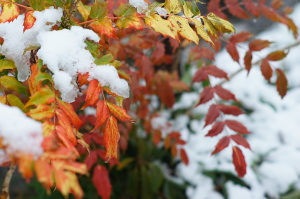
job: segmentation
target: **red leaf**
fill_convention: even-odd
[[[245,161],[244,156],[242,152],[238,147],[234,146],[232,147],[233,153],[232,152],[233,163],[235,167],[236,172],[237,172],[239,177],[243,177],[246,173],[246,168],[247,166]]]
[[[239,122],[232,120],[226,120],[225,122],[226,126],[235,131],[241,134],[250,134],[250,133],[244,125]]]
[[[153,51],[151,56],[155,63],[156,62],[159,60],[164,56],[165,52],[165,45],[164,47],[163,43],[159,42],[156,42],[155,47],[155,49]]]
[[[243,0],[244,2],[245,8],[255,17],[259,17],[260,15],[260,8],[256,5],[258,4],[252,1],[254,0]]]
[[[94,170],[93,174],[92,181],[94,185],[97,190],[98,195],[102,197],[101,198],[105,199],[109,199],[111,195],[112,191],[112,187],[110,182],[109,175],[107,170],[104,166],[98,165],[97,165]]]
[[[73,129],[72,127],[69,119],[63,111],[59,109],[56,110],[56,115],[58,120],[58,124],[63,127],[64,131],[65,130],[63,134],[64,134],[68,141],[70,141],[74,147],[77,143],[77,140]]]
[[[238,33],[234,35],[232,35],[229,41],[232,43],[238,43],[248,41],[252,36],[253,38],[253,34],[249,33],[251,32],[244,31],[239,33]]]
[[[88,106],[94,106],[99,99],[99,96],[102,90],[102,89],[101,85],[100,85],[98,80],[94,79],[95,80],[91,80],[86,93],[85,105],[80,109],[82,110]]]
[[[202,92],[201,91],[200,99],[197,105],[196,106],[203,104],[209,101],[213,98],[214,94],[213,88],[209,86],[207,86],[207,88],[206,86]]]
[[[23,31],[24,31],[31,28],[34,24],[36,20],[36,18],[32,15],[34,11],[31,10],[31,11],[26,12],[24,20],[24,24],[23,25],[24,27]]]
[[[218,16],[224,19],[225,19],[229,18],[221,11],[220,6],[220,0],[211,0],[208,2],[207,9],[208,11],[213,13]]]
[[[252,51],[259,51],[267,47],[269,47],[272,42],[270,42],[266,40],[254,39],[256,40],[251,41],[249,44],[249,49]]]
[[[238,134],[236,135],[231,135],[230,138],[235,142],[240,145],[245,147],[246,148],[250,149],[251,150],[250,144],[248,142],[245,138]]]
[[[62,101],[57,98],[56,100],[58,104],[60,109],[67,115],[74,127],[75,125],[76,129],[79,129],[80,127],[83,123],[78,116],[75,111],[72,105],[66,102]]]
[[[273,0],[271,3],[271,7],[276,10],[283,6],[284,5],[282,1],[283,0]]]
[[[172,107],[175,102],[175,98],[173,90],[168,81],[162,81],[157,84],[157,89],[158,95],[160,99],[167,107],[172,108]]]
[[[131,118],[127,113],[125,109],[119,106],[109,102],[105,102],[105,103],[107,106],[112,115],[118,119],[122,121],[130,121],[131,119]]]
[[[245,67],[249,74],[250,68],[251,70],[252,65],[251,60],[252,62],[252,55],[251,51],[247,51],[244,58],[244,63]]]
[[[207,66],[205,66],[205,71],[208,75],[212,75],[212,76],[220,78],[224,78],[228,79],[227,73],[224,71],[215,66],[211,65]]]
[[[273,9],[272,9],[265,5],[261,4],[260,3],[260,8],[262,12],[262,13],[266,18],[276,22],[280,21],[280,15]]]
[[[205,123],[204,127],[212,123],[219,117],[220,113],[217,105],[213,104],[212,104],[209,109],[205,119]]]
[[[109,159],[113,157],[116,157],[117,159],[117,153],[118,143],[120,136],[117,124],[117,121],[115,117],[111,116],[110,116],[107,121],[107,123],[104,130],[104,144],[106,148],[106,158]]]
[[[229,91],[230,90],[225,89],[219,85],[216,85],[214,88],[216,94],[221,98],[225,100],[232,100],[237,101],[234,94]]]
[[[97,162],[97,152],[98,151],[94,150],[89,153],[87,155],[84,161],[84,162],[86,165],[88,169],[88,170],[92,170],[91,169],[96,162]]]
[[[225,4],[226,3],[230,13],[235,16],[239,18],[248,19],[251,17],[246,13],[246,11],[241,8],[239,4],[238,0],[225,0]]]
[[[96,115],[97,117],[94,129],[91,131],[93,131],[98,128],[105,123],[108,117],[110,116],[109,111],[107,105],[104,101],[105,100],[101,100],[97,102],[96,107],[97,107],[96,110]]]
[[[234,61],[238,62],[239,64],[239,54],[236,47],[234,43],[230,42],[226,47],[226,49]]]
[[[243,113],[239,107],[230,105],[226,105],[220,104],[219,106],[218,104],[218,109],[225,114],[227,114],[237,116],[241,114],[243,114]]]
[[[179,139],[181,135],[179,132],[173,132],[168,135],[170,138],[176,139]]]
[[[230,140],[229,136],[226,136],[224,137],[220,140],[219,141],[216,146],[215,149],[211,154],[212,155],[221,151],[229,145],[230,141]]]
[[[205,71],[205,67],[202,67],[198,69],[195,74],[193,78],[193,83],[196,82],[201,82],[208,79],[208,76]]]
[[[160,131],[156,130],[155,130],[152,136],[152,139],[155,146],[157,146],[161,140],[162,136]]]
[[[286,58],[287,53],[286,53],[282,50],[278,51],[271,52],[271,53],[267,55],[266,59],[270,61],[275,61],[282,60],[285,56]]]
[[[276,84],[277,90],[281,97],[282,99],[285,96],[288,88],[287,84],[288,85],[287,79],[284,73],[281,69],[276,69],[277,77]]]
[[[189,61],[194,61],[199,59],[204,58],[212,60],[214,60],[214,54],[210,49],[203,47],[196,46],[196,47],[191,50],[189,54]]]
[[[184,149],[180,149],[180,155],[182,162],[186,165],[188,165],[189,161],[186,151]]]
[[[270,82],[270,78],[272,77],[273,71],[267,59],[263,59],[260,66],[261,70],[262,73],[265,79],[269,82]]]
[[[179,145],[185,145],[187,143],[183,140],[179,139],[178,140],[177,139],[175,143]]]
[[[205,136],[211,137],[215,136],[219,134],[223,131],[225,123],[223,122],[216,122],[211,129]]]

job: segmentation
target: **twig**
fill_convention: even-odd
[[[2,187],[2,190],[0,194],[0,199],[9,199],[9,185],[13,174],[16,168],[16,164],[14,164],[12,163],[9,169],[6,174]]]

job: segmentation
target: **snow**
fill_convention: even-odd
[[[18,69],[18,80],[25,81],[30,74],[29,65],[29,61],[30,51],[23,54],[26,49],[30,47],[41,47],[38,51],[37,55],[53,74],[55,88],[59,90],[63,101],[69,102],[73,102],[77,96],[79,91],[76,81],[79,73],[89,73],[89,80],[98,79],[102,86],[106,86],[110,88],[113,93],[125,98],[129,97],[129,87],[127,82],[123,79],[119,78],[117,71],[113,65],[104,65],[98,66],[94,63],[95,59],[89,51],[85,49],[87,46],[85,39],[98,43],[100,39],[97,34],[90,30],[77,26],[73,26],[70,30],[66,29],[60,30],[51,30],[52,26],[60,22],[62,15],[62,8],[56,9],[52,7],[41,12],[35,11],[33,15],[37,19],[32,28],[23,32],[24,15],[20,15],[17,19],[9,23],[0,24],[0,37],[4,38],[4,42],[0,49],[0,53],[6,56],[6,58],[14,61]],[[143,4],[137,4],[140,6]]]
[[[239,198],[248,199],[267,199],[266,195],[274,198],[278,198],[292,187],[299,188],[300,180],[300,170],[299,166],[300,158],[300,136],[299,132],[300,126],[300,80],[299,76],[300,72],[300,59],[299,55],[300,49],[299,45],[290,50],[286,58],[281,61],[270,63],[273,68],[280,68],[284,70],[287,76],[290,89],[283,100],[277,92],[275,86],[269,85],[262,75],[259,66],[253,66],[249,74],[245,71],[240,73],[221,86],[233,92],[238,100],[248,109],[254,111],[250,114],[233,118],[243,123],[252,133],[246,137],[252,147],[252,151],[241,147],[248,165],[247,168],[247,174],[242,179],[249,187],[245,187],[235,184],[231,181],[225,182],[225,188],[228,194],[228,199],[235,199]],[[218,198],[223,198],[223,196],[215,196],[214,185],[208,176],[202,176],[202,171],[225,171],[237,175],[232,164],[231,150],[227,149],[215,155],[211,156],[210,155],[219,139],[227,133],[223,133],[215,137],[211,138],[204,136],[212,126],[204,127],[204,118],[210,103],[198,107],[192,111],[192,116],[200,119],[192,119],[189,123],[190,129],[183,127],[187,125],[187,120],[181,116],[175,119],[176,128],[183,134],[190,133],[185,148],[188,154],[190,161],[189,165],[182,164],[177,167],[177,171],[179,176],[192,184],[188,188],[186,192],[189,198],[193,199]],[[296,42],[291,33],[284,25],[277,24],[255,37],[258,38],[276,42],[271,47],[264,50],[253,55],[253,62],[260,59],[272,51],[278,50]],[[215,56],[215,64],[225,71],[231,74],[240,69],[239,65],[235,63],[227,52],[223,50]],[[200,93],[195,92],[191,92],[182,95],[178,102],[174,106],[174,110],[183,109],[187,109],[196,103]],[[298,27],[300,27],[300,3],[294,9],[294,13],[290,16],[295,22]],[[242,44],[238,47],[242,64],[244,54],[248,48],[248,44]],[[220,82],[220,78],[210,78],[211,83],[215,85]],[[274,83],[276,79],[276,72],[271,79]],[[200,86],[195,84],[198,89]]]
[[[36,158],[42,154],[43,150],[41,144],[43,140],[42,129],[42,124],[26,116],[19,108],[15,107],[8,106],[0,103],[0,137],[2,140],[2,144],[7,148],[0,150],[0,165],[3,161],[7,161],[7,156],[12,155],[17,156],[22,154],[19,152],[32,154]]]
[[[166,9],[165,8],[157,7],[153,10],[158,11],[156,12],[160,15],[167,15],[168,13]]]
[[[141,14],[142,14],[148,10],[148,3],[147,3],[143,0],[129,0],[129,4],[136,8],[137,8],[137,12]]]

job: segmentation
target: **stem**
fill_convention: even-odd
[[[9,199],[9,185],[13,174],[16,168],[16,164],[14,164],[12,163],[7,173],[6,174],[2,187],[2,190],[0,194],[0,198],[3,199]]]
[[[296,41],[296,42],[285,47],[280,50],[283,50],[281,51],[288,50],[299,45],[300,44],[300,40]],[[230,79],[234,77],[244,70],[244,68],[241,68],[239,69],[230,75],[229,78]],[[264,58],[263,58],[261,59],[260,59],[252,64],[252,65],[256,65],[260,63]],[[228,81],[229,80],[224,80],[218,85],[221,85]]]
[[[11,3],[16,5],[20,7],[22,7],[29,10],[33,10],[35,9],[22,5],[17,3],[4,0],[0,0],[0,2]]]

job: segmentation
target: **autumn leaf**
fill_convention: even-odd
[[[235,16],[239,18],[245,19],[249,19],[250,17],[245,10],[243,10],[239,4],[238,0],[225,0],[225,2],[228,7],[230,13]]]
[[[225,89],[221,86],[220,85],[216,85],[214,88],[215,93],[221,98],[225,100],[232,100],[237,101],[234,94],[229,91],[230,90]]]
[[[55,112],[58,122],[58,124],[64,128],[64,133],[67,138],[73,145],[74,146],[76,146],[77,142],[75,134],[72,126],[70,121],[68,117],[62,110],[58,109]]]
[[[28,113],[26,114],[30,117],[34,119],[39,121],[47,119],[53,118],[54,114],[54,111],[52,106],[49,106],[45,104],[38,104],[36,108],[32,109],[30,109]]]
[[[276,70],[277,76],[276,84],[277,90],[279,94],[281,97],[282,99],[285,96],[288,88],[288,82],[286,77],[283,71],[282,70],[277,68]]]
[[[117,105],[113,104],[109,102],[105,102],[105,103],[107,106],[111,114],[118,119],[122,121],[130,121],[131,119],[131,118],[127,113],[125,109]]]
[[[254,17],[259,17],[260,15],[260,10],[259,6],[257,6],[256,2],[253,2],[253,0],[243,0],[244,2],[245,7],[249,13],[250,12]]]
[[[83,1],[79,1],[77,5],[77,9],[82,16],[85,22],[87,20],[90,14],[90,10],[91,10],[90,6],[85,5],[81,2]]]
[[[251,34],[251,33],[247,31],[243,31],[243,32],[238,33],[231,36],[229,40],[230,42],[235,44],[236,43],[244,42],[249,40],[252,36],[253,38],[253,34]]]
[[[120,136],[118,129],[116,117],[111,116],[107,119],[107,123],[104,130],[104,144],[106,148],[106,157],[108,160],[113,157],[116,157],[117,159],[117,153],[118,143]]]
[[[3,5],[1,14],[0,15],[0,23],[10,22],[17,18],[18,17],[20,13],[19,8],[18,6],[12,3],[7,3]]]
[[[88,170],[92,170],[91,169],[97,161],[98,157],[97,159],[97,154],[96,150],[92,150],[91,152],[87,154],[84,160],[84,162],[86,165]]]
[[[6,97],[6,98],[8,102],[11,106],[15,106],[21,109],[21,110],[25,112],[29,111],[25,108],[23,103],[20,99],[20,98],[12,94],[8,94]]]
[[[207,16],[208,20],[211,22],[215,29],[221,32],[222,33],[235,33],[235,29],[233,25],[229,22],[228,21],[221,18],[220,18],[213,13],[209,13]]]
[[[96,115],[97,117],[94,129],[91,131],[94,131],[106,122],[107,118],[110,116],[108,107],[104,100],[101,100],[97,102],[96,107]]]
[[[271,52],[271,53],[267,55],[266,59],[270,61],[277,61],[282,60],[285,56],[286,58],[287,53],[286,53],[282,50],[278,51]]]
[[[33,169],[32,167],[34,163],[34,159],[32,155],[30,154],[22,154],[19,158],[18,165],[18,169],[19,171],[25,179],[28,184],[30,180],[30,179],[33,175]]]
[[[107,17],[103,18],[97,20],[99,21],[91,22],[93,23],[89,24],[89,27],[91,27],[93,31],[97,33],[97,34],[101,36],[104,35],[110,38],[112,37],[117,38],[116,33],[115,35],[116,28],[113,27],[113,24],[111,20]]]
[[[54,102],[55,98],[53,91],[48,87],[44,87],[40,89],[32,95],[27,103],[25,104],[25,108],[26,108],[33,105],[37,106],[39,104],[49,104]]]
[[[249,44],[249,49],[252,51],[259,51],[265,48],[270,46],[272,42],[267,41],[267,40],[256,39],[252,41]]]
[[[173,90],[169,82],[167,81],[159,81],[161,82],[157,83],[157,94],[160,99],[164,105],[165,104],[167,107],[171,108],[175,102],[175,98]]]
[[[169,36],[175,39],[177,39],[176,35],[173,32],[170,28],[171,25],[170,22],[171,21],[165,20],[160,16],[155,14],[154,15],[150,15],[145,17],[144,19],[146,24],[154,29],[155,31],[160,33],[165,36]]]
[[[122,4],[117,8],[119,9],[114,10],[114,14],[118,17],[121,17],[117,20],[116,25],[117,27],[121,29],[130,28],[141,30],[144,28],[144,25],[140,18],[137,16],[136,9],[128,4]]]
[[[272,76],[273,72],[273,71],[267,59],[263,59],[260,66],[261,71],[265,79],[266,79],[269,83]]]
[[[223,122],[218,121],[218,122],[215,123],[211,129],[205,136],[212,137],[218,135],[223,131],[225,123]]]
[[[13,61],[4,59],[0,59],[0,72],[2,72],[4,70],[8,70],[15,69],[16,67]]]
[[[230,138],[235,142],[240,145],[245,147],[246,148],[250,149],[251,150],[250,144],[248,142],[245,138],[238,134],[236,135],[231,135]]]
[[[203,104],[209,101],[213,98],[214,94],[214,91],[212,87],[211,86],[207,86],[207,88],[206,86],[202,92],[201,91],[200,99],[196,106]]]
[[[234,164],[236,172],[237,172],[239,177],[243,177],[246,173],[246,167],[247,167],[244,156],[242,152],[239,147],[233,146],[232,149],[233,164]]]
[[[184,149],[180,149],[180,155],[182,162],[186,165],[190,164],[189,163],[189,161],[186,151]]]
[[[76,113],[73,106],[69,103],[63,101],[57,98],[56,99],[57,103],[59,107],[64,113],[66,115],[67,115],[73,126],[77,129],[81,128],[80,127],[83,123],[80,119],[78,115]]]
[[[215,150],[210,154],[212,155],[221,151],[229,145],[230,141],[230,140],[229,136],[224,136],[223,138],[219,140],[219,141],[215,147]]]
[[[182,10],[182,6],[183,6],[181,1],[179,0],[166,0],[164,6],[166,10],[167,10],[169,14],[177,14],[181,12]]]
[[[241,114],[243,114],[243,112],[239,107],[231,105],[227,105],[221,104],[219,106],[218,104],[218,109],[225,114],[237,116]]]
[[[112,188],[109,177],[109,174],[107,170],[104,166],[98,165],[97,165],[94,170],[93,173],[92,181],[97,190],[98,195],[102,197],[101,198],[105,199],[109,199],[111,195],[112,191]]]
[[[44,159],[41,158],[36,161],[35,161],[34,165],[36,176],[38,181],[43,184],[43,185],[48,191],[53,186],[54,182],[52,175],[53,175],[51,166],[50,165],[48,161]]]
[[[0,85],[7,89],[13,90],[21,94],[29,95],[28,94],[27,89],[27,87],[25,86],[21,83],[14,77],[10,76],[4,76],[0,77]]]
[[[239,63],[239,54],[236,47],[234,43],[230,42],[226,47],[227,52],[229,53],[233,60]]]
[[[244,57],[244,63],[245,67],[249,74],[249,70],[250,71],[252,67],[252,62],[251,64],[252,60],[252,52],[251,51],[247,51]]]
[[[26,12],[23,26],[24,26],[23,32],[24,31],[28,29],[32,28],[32,27],[34,24],[36,20],[37,19],[33,16],[33,12],[35,11],[30,11]]]
[[[239,122],[232,120],[226,120],[225,123],[226,126],[235,131],[241,134],[250,134],[250,133],[244,125]]]
[[[192,22],[194,22],[196,27],[196,30],[199,36],[201,36],[206,42],[210,42],[213,46],[213,43],[210,37],[209,38],[209,34],[206,32],[204,27],[198,19],[190,18],[189,20]]]
[[[220,113],[218,109],[218,106],[214,104],[212,104],[209,109],[205,119],[205,123],[204,127],[205,127],[210,124],[212,123],[219,117]]]
[[[95,80],[91,80],[89,85],[87,89],[85,103],[83,107],[80,109],[82,110],[88,106],[94,106],[99,99],[99,96],[102,90],[102,88],[98,80],[94,79]]]

